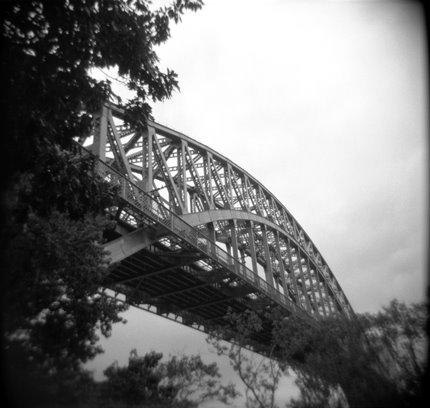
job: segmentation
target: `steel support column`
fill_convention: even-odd
[[[268,242],[268,231],[266,226],[262,224],[262,234],[264,251],[266,263],[265,272],[266,277],[266,281],[272,286],[274,286],[274,282],[273,275],[271,260],[269,247]]]

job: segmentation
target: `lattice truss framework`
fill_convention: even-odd
[[[230,160],[208,147],[178,132],[149,120],[146,131],[137,133],[125,125],[122,112],[113,106],[105,107],[97,117],[94,134],[82,143],[121,176],[123,193],[128,196],[128,203],[137,202],[138,190],[146,192],[152,199],[152,210],[156,207],[159,213],[167,213],[164,208],[175,214],[200,234],[236,260],[236,272],[245,271],[258,285],[249,285],[246,295],[249,299],[258,298],[260,287],[268,288],[291,309],[317,319],[336,314],[352,316],[353,310],[331,270],[309,236],[282,203],[266,188],[253,177]],[[114,262],[122,261],[143,248],[157,252],[154,243],[163,245],[177,255],[173,264],[169,264],[172,271],[180,258],[179,253],[191,253],[195,248],[188,248],[184,241],[162,229],[154,229],[157,222],[147,219],[131,205],[123,205],[111,211],[126,229],[122,233],[122,238],[117,238],[118,244],[108,244],[107,248],[112,251]],[[217,265],[213,258],[200,255],[194,258],[188,257],[182,268],[191,270],[192,265],[216,277]],[[144,285],[138,275],[117,280],[116,283],[135,281],[137,287]],[[236,273],[235,279],[228,278],[230,287],[240,286],[240,274]],[[105,178],[114,181],[113,173],[105,172]],[[133,234],[141,238],[127,241]],[[149,233],[148,225],[154,226]],[[180,294],[186,296],[186,290]],[[142,294],[141,301],[146,301]]]

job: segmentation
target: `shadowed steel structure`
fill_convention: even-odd
[[[99,157],[98,171],[104,179],[118,186],[118,205],[108,210],[118,223],[115,232],[105,247],[109,251],[113,267],[106,284],[129,303],[206,332],[215,325],[225,324],[224,316],[229,308],[234,312],[270,310],[279,305],[288,314],[296,314],[312,322],[338,313],[350,318],[353,314],[351,306],[331,270],[309,236],[282,203],[256,179],[223,155],[187,136],[149,120],[145,131],[136,132],[125,124],[123,111],[110,104],[97,116],[93,135],[81,143]],[[263,331],[256,340],[259,345],[266,345],[270,338],[269,330]]]

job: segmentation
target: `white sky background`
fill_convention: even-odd
[[[156,105],[154,111],[155,120],[182,132],[213,148],[246,170],[261,182],[286,206],[305,229],[326,259],[357,312],[375,311],[395,297],[409,302],[423,299],[424,266],[425,256],[424,233],[428,224],[425,218],[425,175],[427,159],[426,123],[427,119],[426,99],[427,85],[423,18],[418,3],[389,1],[369,1],[207,0],[202,11],[184,16],[182,24],[173,28],[172,37],[158,52],[162,63],[178,72],[181,92],[165,103]]]
[[[356,312],[375,312],[394,298],[408,302],[424,301],[427,282],[426,265],[428,132],[427,123],[427,61],[423,13],[418,2],[401,1],[253,0],[206,0],[202,11],[185,15],[182,23],[172,27],[172,38],[158,50],[162,65],[178,72],[181,91],[164,103],[156,104],[153,112],[156,121],[183,133],[209,146],[230,159],[260,181],[285,205],[306,231],[330,266]],[[136,347],[141,355],[151,348],[168,354],[200,352],[212,361],[216,356],[209,355],[202,334],[133,309],[129,314],[129,324],[115,328],[111,339],[104,343],[106,354],[91,364],[99,373],[115,359],[125,365],[130,349]]]

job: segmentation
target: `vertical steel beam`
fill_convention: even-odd
[[[183,181],[182,176],[183,174],[181,170],[182,169],[181,158],[181,148],[182,140],[181,143],[177,146],[175,146],[176,152],[176,166],[177,172],[173,179],[176,183],[180,198],[183,204],[184,204],[185,200],[185,190],[183,187]]]
[[[211,154],[207,151],[206,154],[204,158],[205,182],[205,186],[209,200],[210,209],[214,209],[213,192],[212,176],[211,165]]]
[[[297,248],[297,261],[299,269],[300,277],[301,277],[302,285],[301,285],[303,289],[306,302],[309,308],[309,312],[312,313],[313,309],[307,292],[305,275],[303,271],[301,260],[302,258],[300,248],[301,247]]]
[[[281,281],[284,293],[287,297],[288,290],[285,275],[285,270],[284,263],[282,258],[280,244],[279,231],[276,231],[275,236],[275,242],[277,255],[280,267]]]
[[[325,301],[325,297],[324,299],[322,291],[321,289],[322,283],[320,282],[319,275],[317,268],[314,268],[315,278],[317,283],[317,287],[319,295],[320,302],[322,306],[324,316],[327,317],[328,315],[326,308]]]
[[[248,221],[247,224],[247,230],[249,242],[249,247],[251,254],[251,259],[253,272],[258,275],[257,257],[254,238],[253,225],[253,221]]]
[[[231,237],[231,241],[233,252],[233,256],[235,260],[239,262],[239,255],[237,237],[237,231],[236,229],[237,225],[236,220],[231,220],[229,224],[230,231]],[[235,269],[237,273],[239,273],[238,268],[238,262],[235,265]]]
[[[297,291],[298,296],[301,291],[305,300],[305,305],[309,313],[312,314],[312,308],[307,294],[303,272],[301,266],[300,258],[300,254],[298,249],[296,249],[297,253],[296,252],[298,268],[301,279],[301,287],[299,292],[297,283],[295,286],[297,290]],[[291,246],[289,240],[288,241],[288,252],[290,257],[291,263],[292,273],[295,281],[295,267],[294,262],[292,258],[292,253]]]
[[[249,197],[247,187],[247,177],[245,174],[241,179],[241,188],[242,192],[241,192],[244,202],[244,209],[245,211],[249,211]]]
[[[210,240],[213,240],[211,241],[216,242],[216,233],[214,224],[211,222],[207,224],[206,224]]]
[[[273,275],[271,260],[268,242],[267,235],[268,235],[268,231],[265,225],[262,225],[262,234],[264,251],[266,263],[265,273],[266,277],[266,281],[272,286],[274,286],[274,282]]]
[[[329,289],[326,282],[324,278],[322,280],[324,296],[324,301],[326,304],[328,308],[329,315],[333,315],[334,313],[331,302]]]
[[[225,191],[226,189],[228,204],[229,204],[229,208],[233,208],[233,191],[231,179],[231,168],[230,164],[228,164],[223,167],[224,179]]]
[[[312,297],[314,301],[315,309],[317,313],[318,315],[319,313],[318,300],[316,295],[315,286],[314,280],[311,273],[311,269],[308,257],[304,257],[304,258],[306,262],[306,266],[309,279]]]
[[[92,147],[92,152],[96,155],[103,161],[105,161],[106,157],[107,130],[108,128],[108,112],[107,114],[108,108],[105,106],[103,106],[100,113],[98,131],[95,132]]]
[[[276,204],[273,196],[271,196],[270,201],[270,209],[271,207],[273,221],[278,225],[279,225],[279,212],[278,208]]]
[[[130,181],[134,182],[134,177],[124,149],[121,139],[120,135],[116,127],[111,110],[108,110],[107,113],[108,124],[110,124],[112,131],[111,135],[113,135],[113,140],[111,136],[111,145],[113,151],[115,151],[115,147],[113,145],[112,141],[117,145],[119,157],[118,156],[119,161],[122,161],[123,168]]]
[[[142,183],[144,191],[148,192],[152,191],[153,187],[153,164],[152,143],[152,139],[155,133],[154,128],[148,126],[146,130],[143,135],[142,146]]]
[[[297,282],[294,271],[294,264],[292,258],[292,253],[289,238],[285,240],[286,245],[287,259],[290,271],[291,280],[293,283],[293,288],[296,295],[298,297],[300,296],[299,289],[297,283]]]
[[[258,201],[254,193],[254,187],[250,182],[248,177],[245,177],[245,186],[247,193],[248,199],[251,203],[251,208],[249,208],[250,211],[262,216],[264,216],[263,215],[260,210],[258,203]]]
[[[181,147],[180,151],[181,163],[181,167],[178,167],[178,172],[180,172],[181,176],[182,184],[183,196],[184,202],[183,200],[184,211],[185,213],[189,213],[188,194],[187,182],[186,169],[186,146],[185,142],[181,139]],[[179,156],[179,151],[178,153],[178,158]]]

